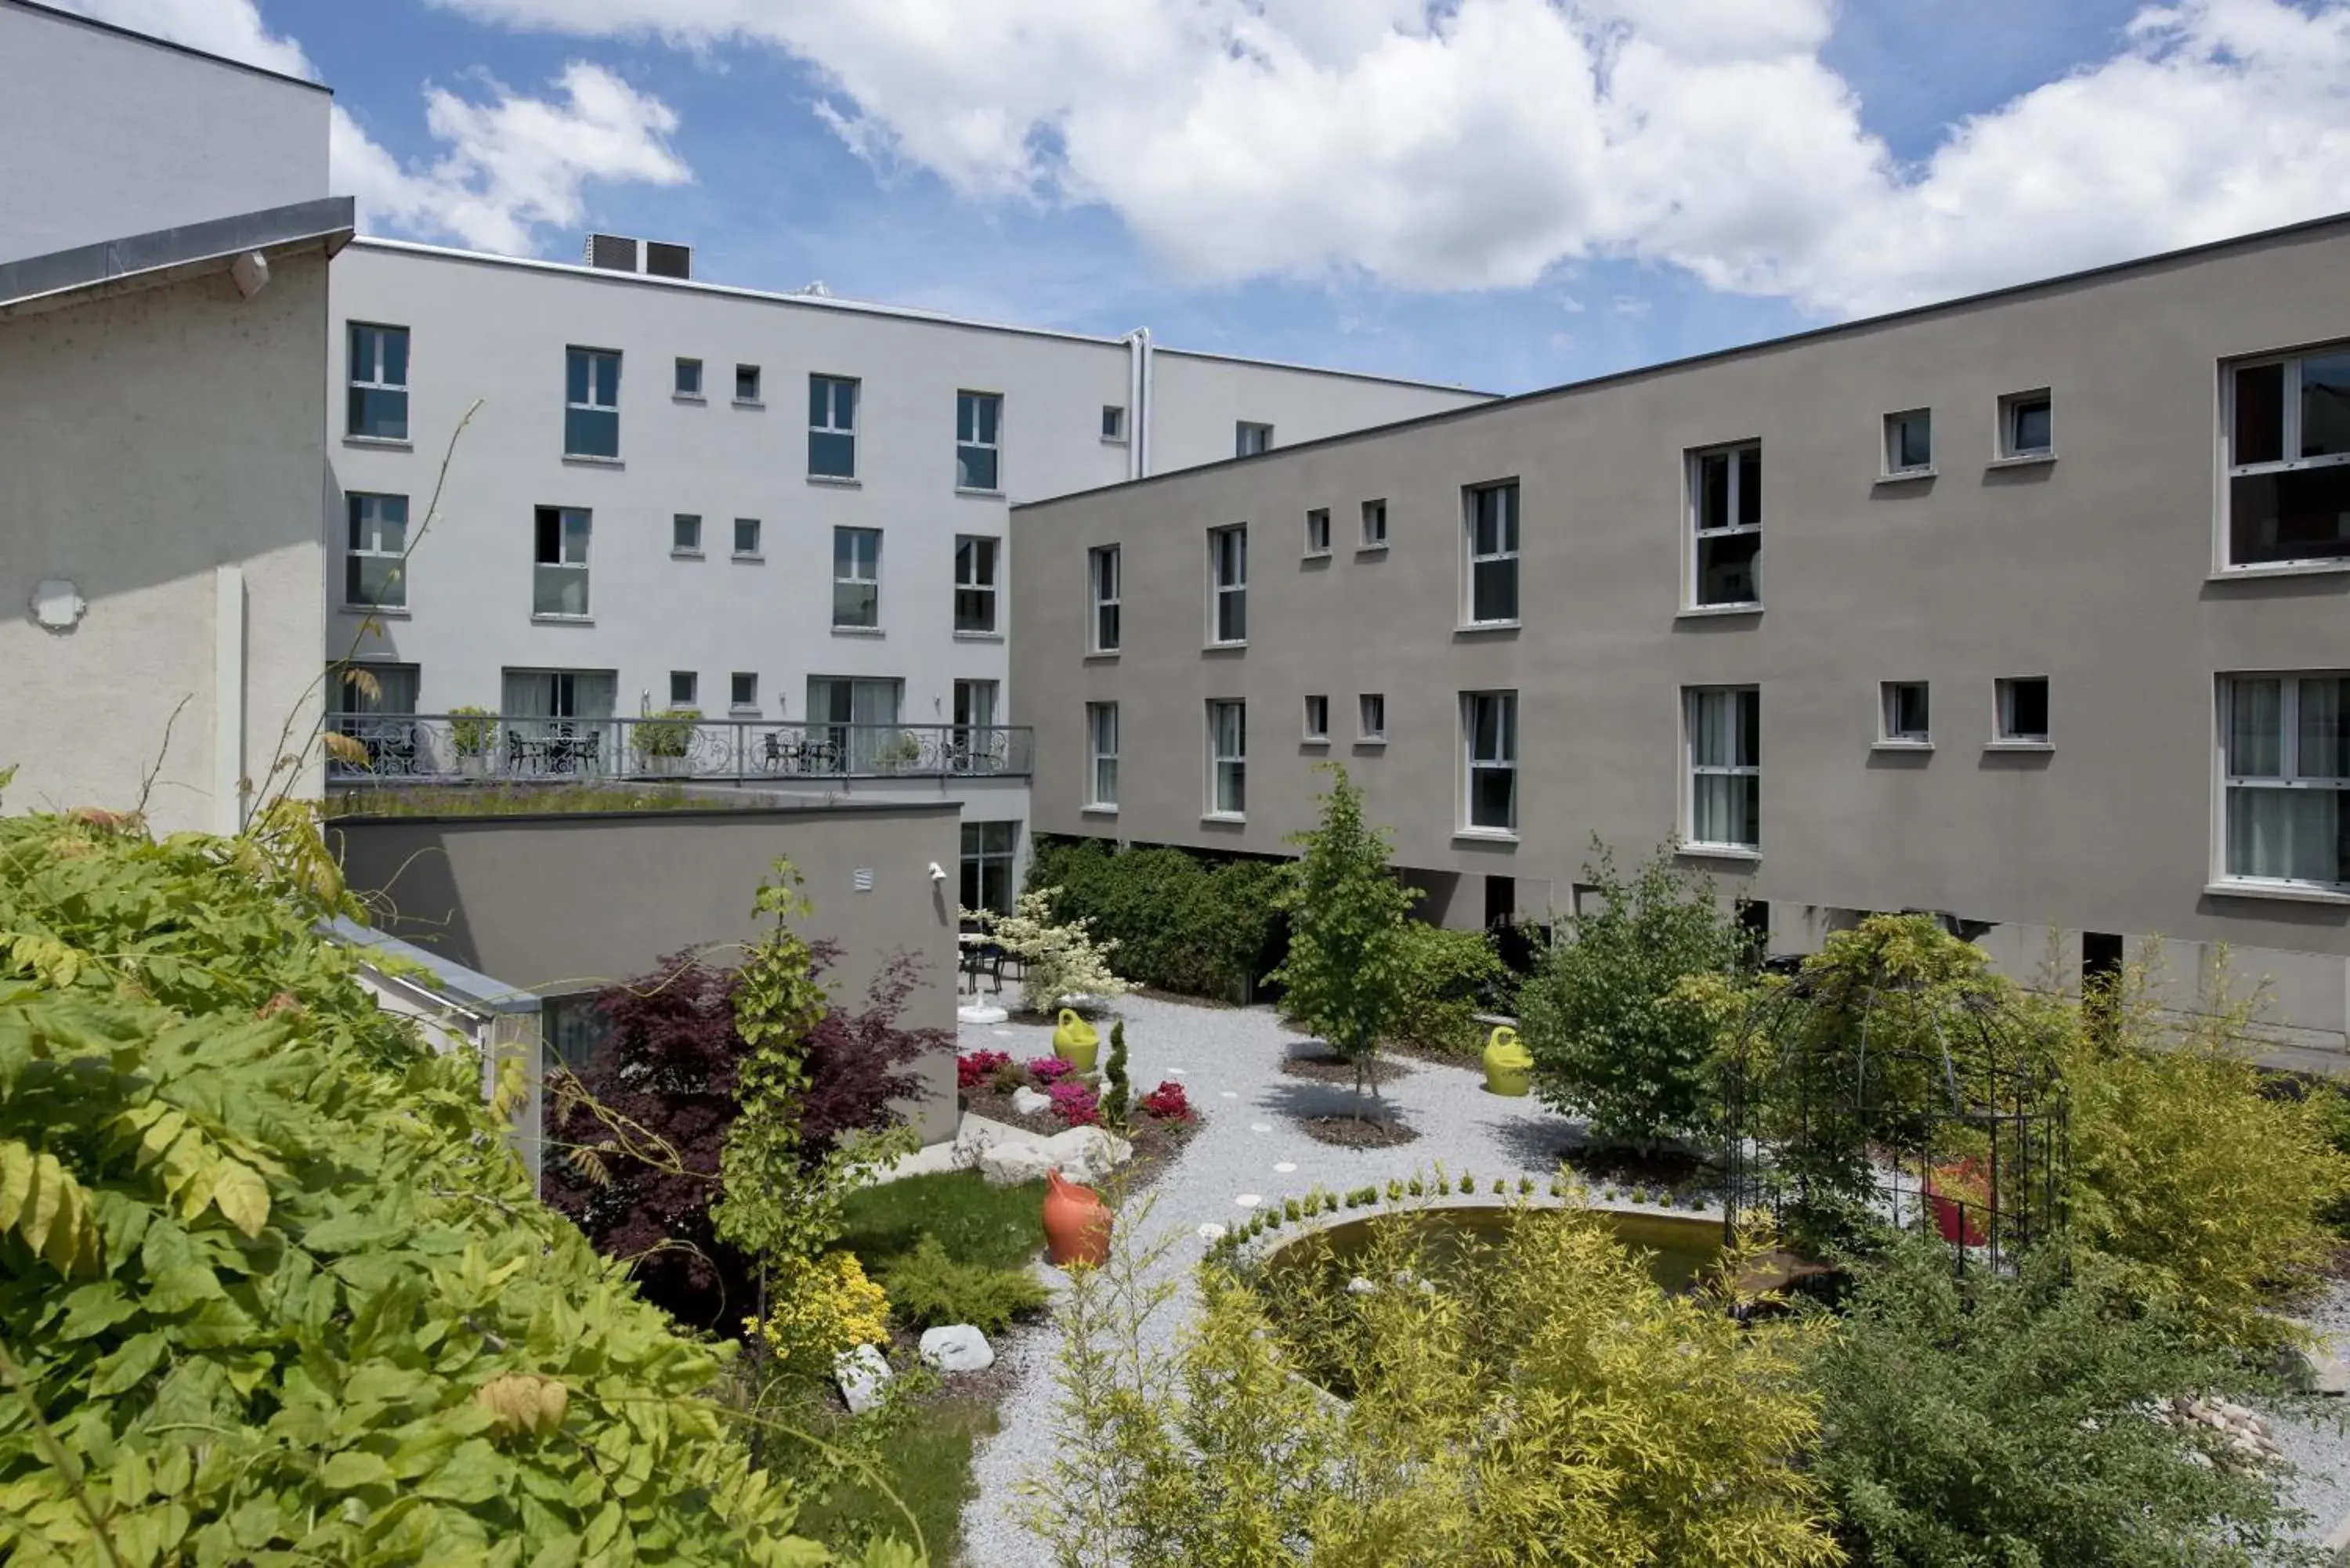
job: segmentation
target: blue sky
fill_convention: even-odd
[[[1131,21],[1118,32],[1048,0],[966,0],[957,15],[996,30],[1031,29],[1018,56],[903,28],[892,0],[77,0],[84,10],[214,46],[238,28],[299,52],[385,161],[357,183],[369,228],[463,243],[485,232],[448,215],[461,196],[485,192],[524,248],[568,258],[588,226],[691,242],[704,277],[785,289],[819,278],[837,294],[1112,335],[1146,323],[1164,343],[1518,390],[2306,216],[2346,203],[2350,18],[2342,4],[2197,0],[2130,27],[2140,8],[2113,0],[1449,0],[1434,12],[1385,0],[1098,0]],[[621,85],[615,150],[571,154],[559,78],[584,63]],[[557,146],[511,145],[492,120],[549,103]],[[2236,157],[2163,127],[2241,115]],[[428,92],[490,117],[452,131],[428,124]]]

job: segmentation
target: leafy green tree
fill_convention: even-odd
[[[2021,1279],[1976,1270],[1954,1276],[1947,1249],[1912,1237],[1861,1268],[1839,1330],[1824,1341],[1814,1372],[1829,1418],[1814,1465],[1834,1491],[1854,1562],[1881,1568],[2011,1568],[2022,1563],[2100,1568],[2143,1564],[2232,1564],[2295,1560],[2282,1543],[2293,1516],[2280,1500],[2278,1473],[2244,1465],[2211,1428],[2166,1420],[2162,1402],[2190,1395],[2273,1396],[2269,1384],[2174,1306],[2134,1301],[2100,1261],[2088,1259],[2068,1288],[2052,1254],[2030,1259]]]
[[[1521,1038],[1534,1061],[1534,1086],[1545,1104],[1586,1119],[1598,1137],[1648,1143],[1702,1132],[1713,1125],[1719,1109],[1716,1065],[1719,1014],[1690,982],[1698,977],[1731,975],[1748,954],[1748,939],[1720,904],[1712,880],[1676,867],[1669,843],[1628,878],[1618,872],[1610,851],[1593,839],[1596,857],[1581,875],[1596,898],[1590,912],[1562,917],[1554,941],[1519,992]]]
[[[1417,891],[1402,886],[1390,869],[1388,834],[1365,822],[1361,792],[1340,764],[1322,764],[1333,775],[1330,790],[1321,796],[1318,826],[1292,838],[1302,849],[1279,898],[1292,923],[1287,960],[1271,979],[1286,988],[1281,1009],[1285,1019],[1313,1033],[1354,1065],[1357,1111],[1367,1074],[1377,1099],[1376,1075],[1369,1074],[1381,1042],[1391,1037],[1410,999],[1407,925]]]

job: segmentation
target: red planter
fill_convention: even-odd
[[[1096,1190],[1065,1179],[1056,1170],[1047,1173],[1047,1191],[1043,1203],[1043,1220],[1050,1262],[1064,1269],[1074,1263],[1098,1268],[1107,1261],[1113,1215]]]

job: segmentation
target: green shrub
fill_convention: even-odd
[[[1277,896],[1284,872],[1280,861],[1218,860],[1172,847],[1147,846],[1115,849],[1101,840],[1042,838],[1035,846],[1026,886],[1056,888],[1052,912],[1058,921],[1087,917],[1097,938],[1117,940],[1117,968],[1122,976],[1139,984],[1191,995],[1232,999],[1279,963]]]
[[[1484,1043],[1477,1014],[1491,1009],[1490,990],[1507,972],[1489,934],[1482,930],[1448,929],[1414,919],[1404,925],[1401,958],[1405,978],[1399,1022],[1392,1032],[1392,1042],[1464,1055],[1475,1054]]]
[[[991,1335],[1003,1332],[1014,1319],[1039,1310],[1049,1301],[1045,1287],[1027,1272],[954,1260],[936,1236],[925,1231],[912,1251],[890,1262],[881,1278],[893,1311],[910,1327],[920,1328],[968,1324]]]
[[[1113,1022],[1105,1072],[1105,1088],[1100,1099],[1099,1111],[1104,1124],[1114,1129],[1124,1129],[1128,1125],[1131,1101],[1128,1050],[1125,1040],[1123,1017]]]

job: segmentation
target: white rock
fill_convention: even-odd
[[[990,1144],[980,1153],[976,1164],[983,1177],[991,1186],[1008,1187],[1042,1179],[1055,1165],[1043,1142],[1008,1139]]]
[[[982,1154],[996,1141],[997,1134],[992,1127],[978,1125],[967,1121],[954,1141],[951,1158],[953,1168],[959,1169],[975,1168],[979,1164]]]
[[[944,1373],[979,1372],[992,1366],[996,1356],[983,1333],[972,1324],[933,1327],[921,1334],[918,1353],[924,1363]]]
[[[1047,1110],[1051,1103],[1047,1096],[1030,1086],[1023,1085],[1014,1090],[1011,1102],[1014,1111],[1022,1115],[1038,1115]]]
[[[1222,1240],[1227,1233],[1227,1228],[1222,1224],[1208,1221],[1197,1227],[1197,1233],[1201,1241],[1211,1243]]]
[[[1132,1158],[1132,1144],[1097,1127],[1072,1127],[1045,1141],[1044,1147],[1049,1164],[1068,1179],[1089,1184],[1105,1180],[1118,1167]]]
[[[885,1357],[873,1345],[861,1345],[839,1354],[835,1358],[835,1378],[850,1412],[862,1415],[881,1402],[884,1387],[893,1376]]]
[[[1360,1296],[1376,1293],[1378,1288],[1375,1283],[1367,1277],[1357,1275],[1349,1279],[1346,1287],[1347,1292],[1350,1294]]]

